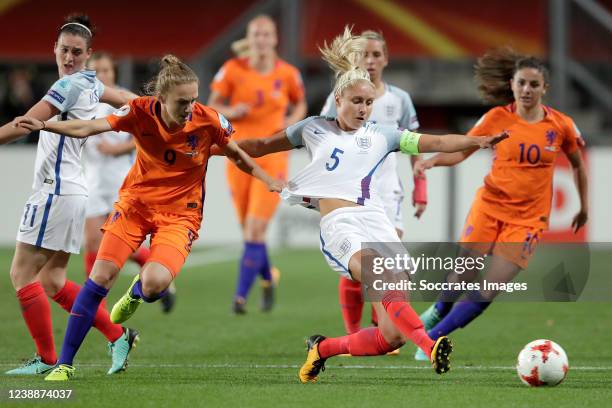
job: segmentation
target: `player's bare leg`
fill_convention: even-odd
[[[375,292],[373,288],[368,288],[368,299],[374,299],[382,296],[382,301],[375,302],[374,306],[379,318],[380,327],[364,329],[356,333],[338,338],[326,338],[320,335],[311,336],[307,341],[308,352],[306,361],[299,371],[299,378],[302,383],[317,381],[319,373],[323,371],[326,359],[332,356],[348,352],[352,355],[382,355],[401,346],[409,339],[430,354],[433,367],[436,372],[441,374],[449,370],[450,365],[449,356],[452,351],[452,343],[445,337],[435,342],[427,335],[422,324],[417,315],[408,302],[404,293],[396,291]],[[354,280],[361,281],[362,277],[363,266],[369,263],[373,257],[379,257],[377,252],[367,249],[354,253],[349,262],[349,269]],[[385,274],[386,281],[397,278],[398,274]]]
[[[70,254],[62,251],[56,251],[54,254],[44,266],[39,273],[38,278],[48,297],[52,298],[65,286],[67,278],[66,277],[66,272],[68,264],[70,258]]]
[[[151,303],[159,299],[165,295],[165,292],[173,280],[173,275],[167,267],[158,262],[153,261],[146,264],[143,269],[140,275],[136,276],[126,292],[114,305],[111,312],[111,321],[117,323],[121,323],[129,319],[136,311],[139,305],[144,302]]]
[[[106,216],[103,215],[99,216],[89,217],[85,219],[84,236],[84,244],[85,248],[84,261],[84,266],[86,275],[89,276],[93,268],[100,245],[102,240],[103,234],[100,229],[103,225],[106,219]]]
[[[11,281],[16,291],[18,291],[29,284],[33,283],[37,280],[38,274],[43,267],[55,252],[44,248],[36,247],[32,245],[20,242],[17,242],[14,256],[12,262],[10,273]]]
[[[109,215],[86,217],[84,233],[85,245],[84,264],[86,275],[89,276],[93,267],[103,236],[101,229]],[[173,282],[168,289],[166,296],[163,297],[161,302],[162,312],[169,313],[173,308],[176,302],[176,288]],[[150,250],[142,245],[138,250],[131,254],[129,259],[138,264],[141,269],[146,263],[147,258],[150,256]]]

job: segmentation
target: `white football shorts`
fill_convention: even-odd
[[[345,207],[337,209],[322,217],[320,223],[320,248],[327,262],[332,269],[338,272],[345,278],[352,279],[349,269],[349,261],[354,254],[363,249],[369,248],[374,250],[383,256],[394,257],[398,254],[402,255],[407,253],[398,236],[394,227],[382,208],[358,206],[359,207]]]
[[[32,194],[26,203],[17,234],[17,241],[52,250],[79,254],[83,236],[87,197],[83,195],[56,195],[39,191]]]

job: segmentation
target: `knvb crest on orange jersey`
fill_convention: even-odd
[[[554,145],[555,142],[557,138],[557,134],[555,130],[551,129],[546,132],[546,139],[548,144],[549,145],[544,148],[546,150],[555,152],[558,151],[558,147]]]
[[[197,151],[198,141],[197,135],[193,134],[187,136],[187,145],[192,149],[190,150],[192,151],[184,153],[188,156],[193,158],[193,157],[197,156],[199,152]]]

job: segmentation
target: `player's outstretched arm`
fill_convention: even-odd
[[[59,113],[59,110],[46,101],[41,100],[28,110],[26,115],[33,118],[41,120],[47,120]],[[0,145],[8,143],[27,135],[32,131],[21,127],[16,127],[14,121],[6,124],[0,128]]]
[[[426,160],[421,160],[414,163],[414,171],[415,177],[419,177],[423,175],[426,170],[438,166],[453,166],[463,161],[480,148],[489,148],[509,137],[505,132],[498,135],[486,137],[476,137],[452,134],[448,135],[439,136],[423,134],[420,135],[412,132],[407,132],[401,135],[400,144],[400,150],[405,153],[414,154],[421,152],[442,152]]]
[[[258,138],[242,140],[238,142],[238,146],[243,150],[251,157],[259,157],[278,152],[291,150],[295,148],[295,147],[289,140],[285,131],[281,131],[267,138]]]
[[[119,108],[128,103],[129,101],[138,97],[138,95],[126,90],[115,88],[110,87],[106,87],[100,99],[101,102],[106,103],[116,108]]]
[[[53,133],[56,133],[75,138],[84,138],[96,134],[112,130],[111,126],[105,118],[93,120],[74,120],[62,121],[46,122],[42,120],[27,116],[16,117],[13,123],[14,127],[25,129],[29,132],[40,130],[46,130]]]
[[[427,159],[418,161],[414,163],[413,170],[416,177],[422,176],[426,170],[430,169],[433,167],[452,167],[462,162],[475,152],[479,148],[473,148],[473,149],[450,153],[439,153]]]
[[[270,191],[280,192],[284,188],[286,183],[283,181],[274,179],[258,166],[248,154],[243,150],[239,146],[235,141],[231,141],[222,148],[223,152],[239,169],[248,174],[249,174],[265,183]]]
[[[422,153],[431,152],[443,152],[450,153],[471,150],[475,148],[485,149],[493,147],[496,144],[509,137],[507,133],[502,133],[494,136],[478,137],[453,134],[437,136],[435,135],[422,134],[418,141],[418,152]]]

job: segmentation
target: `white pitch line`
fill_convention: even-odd
[[[269,365],[267,364],[163,364],[146,364],[130,363],[129,367],[144,368],[170,368],[174,369],[179,368],[208,369],[296,369],[301,367],[300,365],[288,364]],[[341,369],[365,369],[388,370],[431,370],[431,367],[424,365],[415,366],[407,365],[391,365],[387,366],[379,365],[327,365],[326,368]],[[467,366],[453,366],[453,370],[485,370],[504,371],[515,370],[516,368],[512,366]],[[612,371],[612,366],[577,366],[570,367],[570,371]],[[109,363],[86,363],[84,364],[78,364],[79,367],[106,367]],[[14,361],[13,363],[0,363],[0,366],[6,367],[15,365]]]
[[[240,250],[237,248],[231,251],[227,250],[211,250],[204,252],[200,252],[191,254],[187,259],[185,264],[185,268],[188,268],[213,264],[221,263],[230,261],[237,260],[240,254]]]

